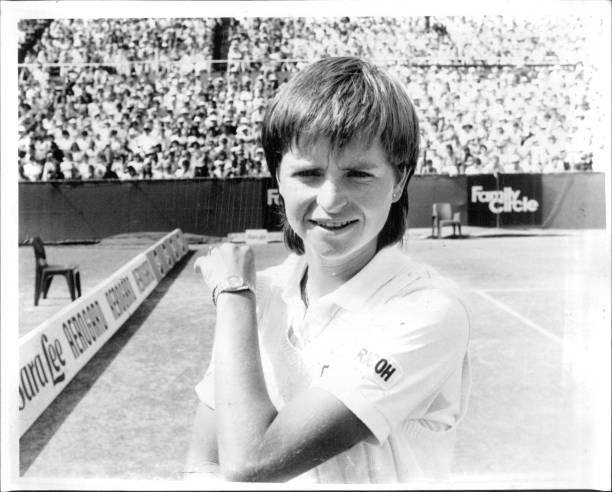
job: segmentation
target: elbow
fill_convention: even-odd
[[[248,474],[246,469],[238,463],[228,463],[223,460],[220,465],[220,470],[223,477],[226,481],[233,482],[248,482]]]
[[[255,467],[250,466],[243,464],[234,463],[232,464],[221,464],[221,472],[225,480],[231,482],[262,482],[267,481],[257,470]]]
[[[284,476],[283,472],[278,466],[274,466],[269,463],[267,464],[246,459],[247,460],[232,462],[222,462],[220,466],[221,474],[226,481],[233,482],[282,482],[287,480],[290,476]]]

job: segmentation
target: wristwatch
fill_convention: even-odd
[[[212,297],[213,303],[216,307],[218,297],[221,293],[226,292],[233,292],[250,291],[255,293],[253,286],[246,281],[239,275],[232,275],[220,281],[214,288],[212,292]]]

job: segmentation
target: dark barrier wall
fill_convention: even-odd
[[[115,182],[91,182],[19,183],[19,239],[21,243],[27,238],[39,235],[46,241],[84,240],[97,239],[121,233],[149,231],[169,231],[179,227],[185,232],[222,236],[230,232],[263,227],[265,199],[262,180],[246,179],[226,180],[170,180]]]
[[[409,199],[409,227],[431,227],[433,202],[447,202],[451,203],[453,210],[461,212],[461,219],[463,223],[467,223],[467,197],[466,193],[467,181],[467,176],[458,176],[451,178],[447,176],[435,175],[428,175],[424,176],[414,176],[411,180],[408,187]]]
[[[581,173],[579,174],[558,174],[544,175],[542,182],[542,227],[547,228],[573,229],[606,228],[605,208],[605,200],[610,198],[605,195],[605,178],[603,173]]]
[[[278,229],[279,221],[274,211],[278,198],[272,179],[239,178],[226,180],[162,180],[158,181],[19,183],[19,242],[37,235],[50,242],[99,239],[121,233],[152,231],[168,231],[179,228],[188,233],[222,236],[250,228]],[[526,183],[527,188],[522,195],[539,194],[537,187],[541,185],[541,201],[538,214],[527,223],[547,228],[605,228],[605,183],[603,173],[567,174],[532,176],[528,179],[540,180],[542,185]],[[450,202],[455,210],[461,211],[462,223],[471,225],[496,226],[494,222],[473,223],[474,218],[468,216],[470,193],[469,184],[475,182],[472,176],[414,176],[409,185],[410,210],[409,227],[430,227],[433,202]],[[515,188],[522,185],[518,176],[485,176],[488,184],[493,179],[497,186],[506,184]],[[512,221],[502,220],[500,226],[512,225]]]

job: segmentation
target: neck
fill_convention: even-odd
[[[336,258],[323,258],[308,250],[305,252],[306,260],[308,267],[308,276],[306,286],[307,295],[310,300],[314,300],[331,292],[339,287],[346,282],[362,269],[372,258],[376,253],[376,243],[373,243],[352,254],[348,257]]]

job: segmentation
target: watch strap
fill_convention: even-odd
[[[214,305],[216,306],[218,297],[221,293],[226,292],[237,292],[250,291],[254,294],[255,292],[253,287],[247,282],[243,280],[239,286],[233,287],[223,285],[223,281],[218,284],[213,288],[212,293],[212,300]]]

